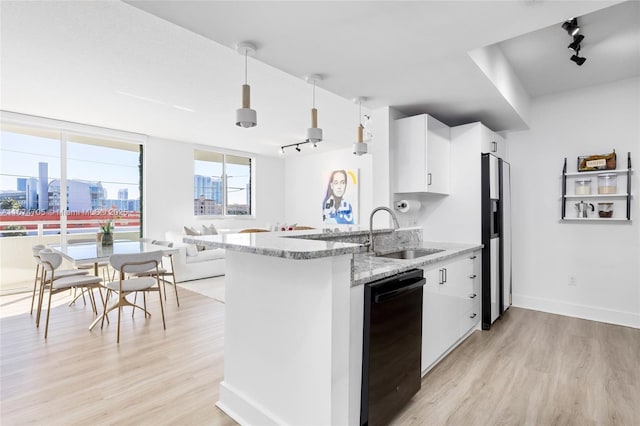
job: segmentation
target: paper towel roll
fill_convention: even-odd
[[[403,213],[407,213],[411,211],[416,211],[420,209],[421,205],[421,203],[417,200],[400,200],[396,202],[396,208],[399,212]]]

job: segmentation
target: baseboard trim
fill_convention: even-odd
[[[612,310],[592,306],[568,303],[563,301],[513,294],[512,299],[512,305],[517,307],[584,319],[607,323],[624,326],[640,329],[640,314],[636,313]]]
[[[254,402],[248,397],[224,381],[220,383],[220,399],[215,405],[223,411],[239,424],[244,425],[258,425],[271,426],[285,425],[286,423]]]

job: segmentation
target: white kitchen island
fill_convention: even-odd
[[[416,262],[395,261],[359,254],[367,249],[358,243],[320,240],[317,232],[236,234],[184,238],[184,242],[226,248],[225,311],[225,354],[224,377],[217,406],[241,424],[256,425],[358,425],[360,418],[363,300],[363,283],[414,268]],[[463,251],[477,249],[477,245],[456,244],[440,254],[420,258],[422,264],[457,255]],[[354,232],[342,234],[345,238],[359,233]],[[307,235],[310,239],[289,237]],[[333,233],[330,238],[341,237]]]

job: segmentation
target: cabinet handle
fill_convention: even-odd
[[[474,313],[468,317],[471,319],[472,319],[476,317],[477,315],[478,314]]]
[[[445,268],[443,268],[444,274],[444,281],[442,281],[446,283],[447,281],[447,269]]]
[[[470,279],[474,279],[478,276],[475,274],[471,275],[469,277]]]
[[[474,256],[471,256],[468,258],[472,260],[477,258],[477,256],[473,255]]]
[[[432,185],[432,175],[431,173],[427,173],[427,186]]]
[[[491,149],[492,152],[497,152],[497,142],[493,141],[491,143],[492,148]]]
[[[444,284],[444,269],[439,269],[439,283],[440,285]]]
[[[470,294],[469,297],[471,299],[475,299],[473,298],[477,297],[477,294],[473,293],[474,294]]]

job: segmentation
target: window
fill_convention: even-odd
[[[237,216],[252,215],[252,171],[253,159],[235,155],[229,155],[211,151],[195,150],[194,159],[194,215],[199,216],[208,216],[212,215],[227,216]]]
[[[96,233],[101,223],[112,218],[115,222],[116,232],[132,232],[137,234],[140,230],[141,210],[140,202],[141,144],[82,135],[67,131],[44,130],[34,127],[3,124],[1,136],[0,209],[0,237],[92,233]]]

